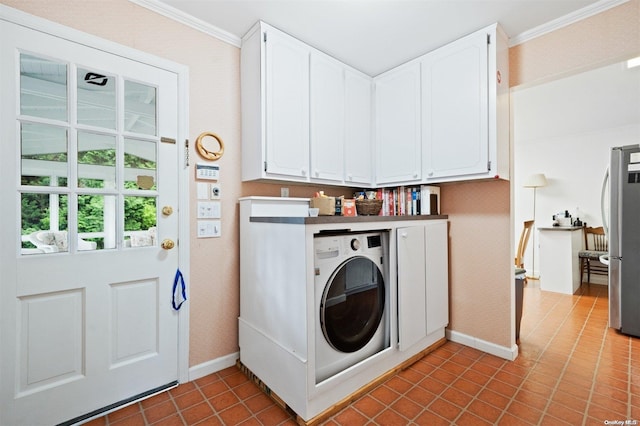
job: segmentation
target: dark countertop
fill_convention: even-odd
[[[539,227],[536,229],[540,230],[565,231],[569,231],[580,230],[583,228],[580,226],[548,226],[546,227]]]
[[[279,223],[311,225],[309,224],[346,224],[351,223],[374,222],[407,221],[425,220],[448,219],[448,215],[415,215],[393,216],[375,216],[357,216],[353,217],[337,216],[300,217],[251,217],[249,221],[254,222]]]

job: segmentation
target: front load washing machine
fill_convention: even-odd
[[[314,238],[315,296],[314,304],[316,321],[315,338],[315,371],[316,383],[323,381],[369,358],[375,354],[390,346],[389,329],[389,291],[385,283],[385,266],[384,232],[371,232],[367,233],[347,233],[327,236],[319,235]]]

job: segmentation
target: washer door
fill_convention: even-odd
[[[320,322],[323,333],[328,343],[336,350],[349,353],[358,351],[368,343],[376,332],[382,318],[385,304],[385,294],[384,281],[381,271],[374,262],[364,256],[356,256],[345,261],[334,271],[325,288],[320,305]]]

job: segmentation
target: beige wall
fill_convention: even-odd
[[[222,237],[217,239],[196,239],[194,218],[191,222],[190,333],[190,365],[194,366],[238,351],[237,331],[239,272],[239,239],[237,198],[247,195],[279,195],[281,185],[254,183],[243,184],[240,179],[240,141],[239,52],[237,48],[123,0],[96,1],[80,0],[0,0],[5,5],[189,66],[189,136],[192,141],[202,132],[213,131],[225,141],[225,155],[220,161],[223,198]],[[443,185],[442,211],[450,215],[451,329],[506,347],[512,345],[510,296],[512,290],[510,228],[510,186],[505,180]],[[602,57],[612,49],[601,48],[596,58],[570,54],[576,43],[565,40],[565,29],[529,42],[512,50],[510,59],[514,84],[521,84],[608,59]],[[628,26],[635,10],[635,33],[637,38],[637,16],[638,0],[633,0],[622,13],[608,12],[596,28],[615,28],[619,25]],[[291,196],[307,197],[317,188],[308,186],[288,185]],[[569,58],[561,68],[544,57],[554,51],[554,46],[561,46],[552,58]],[[588,27],[580,25],[579,35],[571,34],[571,40],[587,40]],[[349,194],[352,190],[343,188],[322,188],[331,195]],[[191,177],[191,212],[195,211],[195,180]],[[191,144],[192,163],[199,160]],[[633,36],[633,31],[622,31],[627,39]],[[610,43],[617,45],[618,35]]]
[[[640,0],[632,0],[596,15],[511,48],[510,53],[510,86],[530,85],[562,77],[628,59],[640,55]]]
[[[512,267],[513,257],[510,244],[510,185],[508,181],[500,180],[485,181],[442,185],[442,199],[441,204],[443,212],[449,215],[450,227],[450,329],[454,331],[508,348],[513,344],[511,332],[511,296],[513,284]]]

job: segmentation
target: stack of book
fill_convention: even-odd
[[[379,215],[388,216],[423,215],[436,215],[440,214],[440,204],[439,202],[440,188],[435,186],[428,185],[412,186],[411,187],[399,186],[395,188],[381,188],[377,190],[376,198],[384,201]]]

